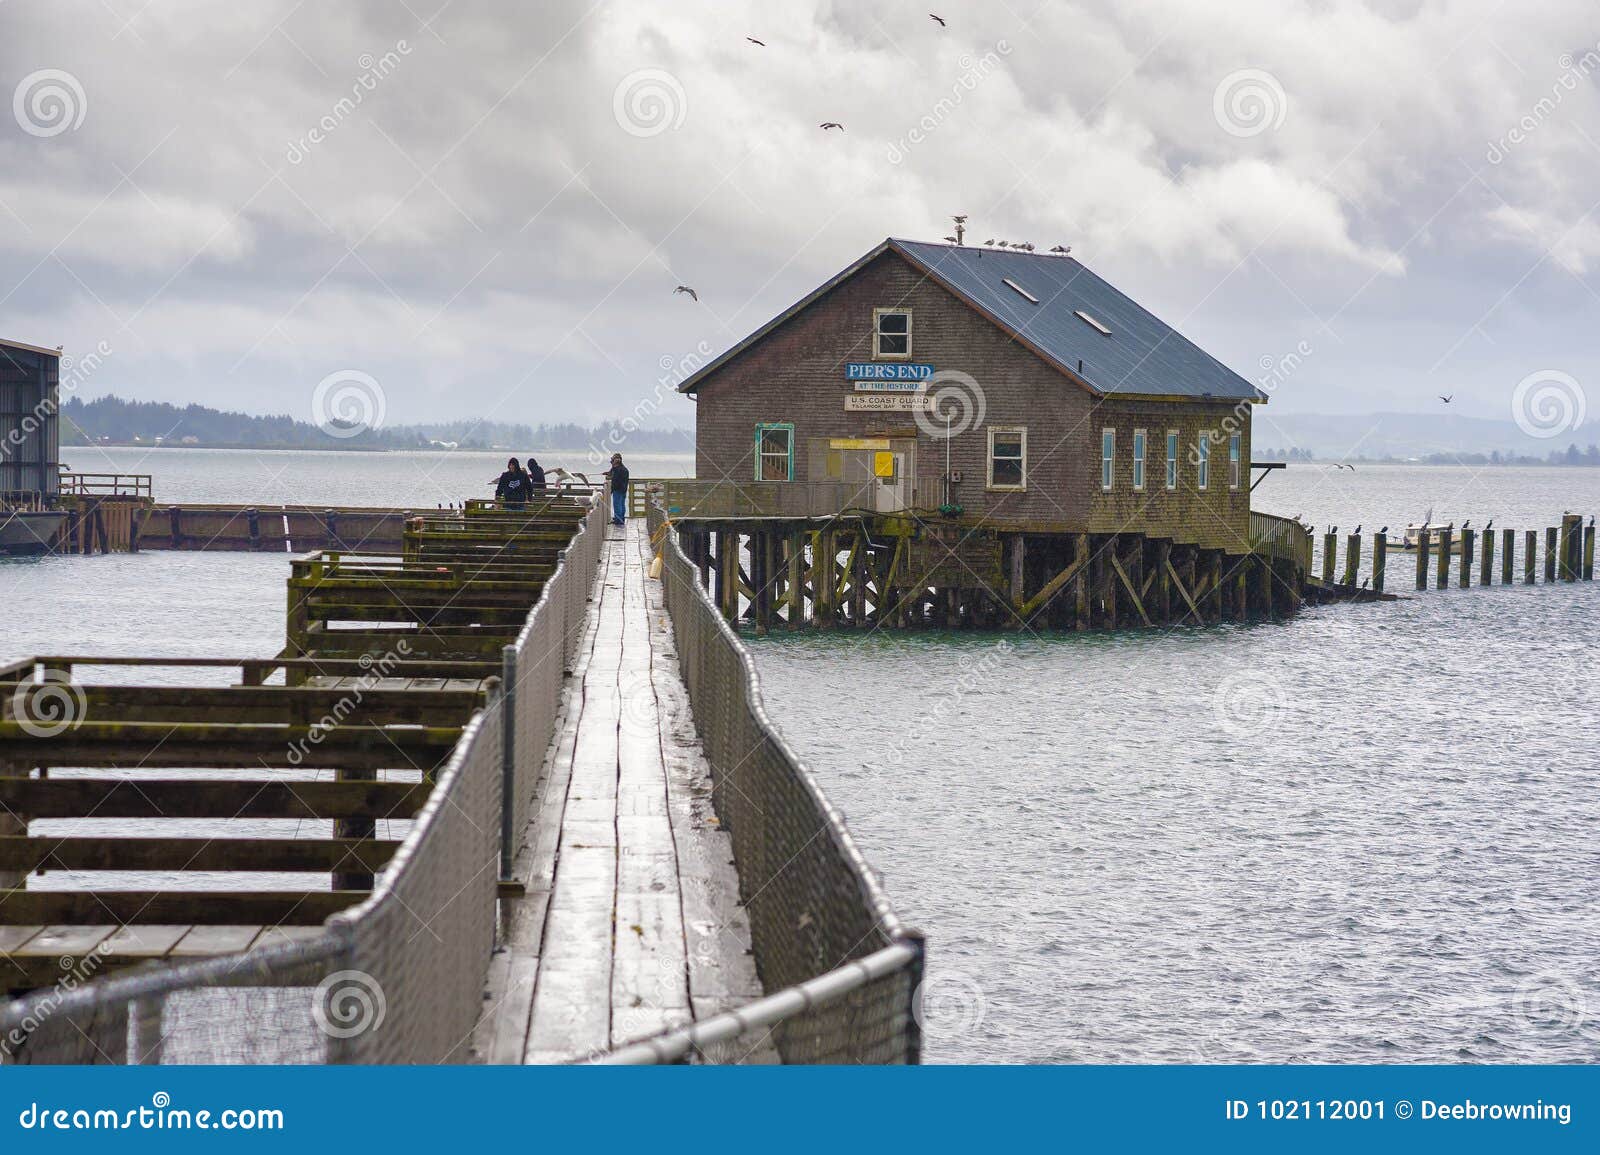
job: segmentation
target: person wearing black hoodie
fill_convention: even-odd
[[[534,495],[542,493],[548,487],[545,473],[534,457],[530,455],[527,459],[526,470],[530,480],[530,489]]]
[[[502,501],[507,510],[523,510],[531,491],[531,478],[522,468],[518,460],[514,457],[509,459],[507,468],[496,481],[495,499]]]

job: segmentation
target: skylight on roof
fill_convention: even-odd
[[[1105,325],[1094,317],[1082,310],[1075,310],[1075,315],[1102,334],[1107,336],[1111,335],[1111,330]]]
[[[1003,283],[1033,304],[1040,304],[1039,299],[1017,283],[1009,278],[1003,278]]]

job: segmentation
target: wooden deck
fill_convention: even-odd
[[[719,829],[711,804],[709,772],[700,751],[658,583],[647,579],[648,545],[644,523],[634,520],[607,540],[595,599],[564,698],[563,713],[524,834],[515,874],[529,882],[526,894],[503,902],[502,948],[492,961],[485,1014],[474,1043],[477,1058],[490,1063],[557,1062],[586,1059],[624,1043],[736,1007],[761,995],[727,833]],[[759,1050],[751,1061],[775,1059]]]

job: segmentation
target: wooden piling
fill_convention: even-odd
[[[1361,543],[1359,534],[1353,532],[1346,537],[1346,553],[1343,582],[1346,587],[1354,588],[1356,584],[1361,552]]]
[[[1560,575],[1562,580],[1572,582],[1577,581],[1581,568],[1582,519],[1580,515],[1565,514],[1560,529]]]
[[[1559,531],[1557,527],[1547,527],[1545,538],[1544,579],[1547,583],[1553,583],[1556,579],[1558,540]]]
[[[1324,586],[1330,586],[1334,584],[1334,578],[1337,550],[1337,538],[1335,532],[1326,532],[1323,538],[1322,579]]]
[[[1495,548],[1495,538],[1492,530],[1486,529],[1483,534],[1482,541],[1482,554],[1479,584],[1486,587],[1492,585],[1493,571],[1493,563]]]
[[[1469,588],[1471,584],[1471,575],[1475,554],[1475,546],[1476,532],[1467,527],[1462,530],[1459,572],[1459,587],[1463,589]]]
[[[1501,581],[1503,585],[1511,585],[1514,581],[1515,530],[1508,528],[1502,531]]]
[[[1075,620],[1074,627],[1078,632],[1090,629],[1090,607],[1089,582],[1091,567],[1090,563],[1091,553],[1090,540],[1087,534],[1081,533],[1075,536],[1074,550],[1077,567],[1076,576],[1072,579]]]
[[[1537,530],[1528,530],[1525,534],[1524,585],[1535,585],[1538,553],[1538,545]]]
[[[1373,566],[1372,587],[1375,592],[1381,594],[1384,589],[1386,564],[1387,540],[1386,535],[1382,532],[1378,532],[1373,535]]]
[[[1592,581],[1594,577],[1595,549],[1595,526],[1591,516],[1591,523],[1584,528],[1583,539],[1583,580]]]
[[[805,618],[805,563],[806,535],[798,530],[791,533],[789,537],[787,565],[788,569],[787,612],[789,630],[798,630],[803,627]]]
[[[1441,590],[1447,589],[1449,584],[1450,568],[1450,559],[1453,542],[1453,529],[1447,526],[1439,532],[1438,564],[1436,578],[1436,587]]]
[[[1429,558],[1432,551],[1431,532],[1425,528],[1419,531],[1416,570],[1415,588],[1420,591],[1428,589],[1428,572]]]

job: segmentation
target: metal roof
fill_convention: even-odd
[[[1091,392],[1102,395],[1147,396],[1185,400],[1266,401],[1264,393],[1069,256],[912,241],[890,238],[687,378],[678,388],[687,394],[757,341],[887,251],[894,251],[1026,347]]]
[[[1047,361],[1097,394],[1261,401],[1266,396],[1257,388],[1070,256],[890,239],[888,245]]]
[[[62,356],[62,350],[42,347],[8,339],[0,338],[0,347],[12,348],[36,353],[58,358]]]

